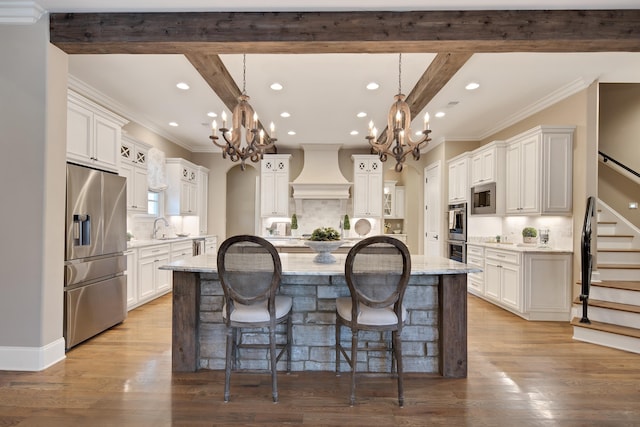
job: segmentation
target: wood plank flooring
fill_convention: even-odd
[[[261,374],[233,374],[231,403],[223,404],[223,372],[171,373],[171,299],[168,295],[131,312],[125,322],[67,353],[67,359],[42,372],[0,372],[0,426],[187,426],[264,425],[417,426],[430,425],[463,426],[640,426],[640,355],[573,341],[569,322],[529,322],[469,295],[469,373],[467,379],[446,379],[430,375],[410,374],[405,378],[405,408],[398,408],[394,379],[386,376],[371,376],[358,378],[357,406],[348,406],[349,376],[336,377],[332,372],[280,374],[279,379],[280,404],[270,402],[270,376]]]

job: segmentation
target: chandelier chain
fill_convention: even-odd
[[[398,85],[399,89],[398,90],[398,94],[401,94],[402,92],[401,85],[401,81],[402,63],[402,55],[400,52],[399,57],[399,61],[398,70],[399,68],[398,77]]]
[[[243,83],[242,94],[245,95],[246,95],[246,54],[243,54]]]

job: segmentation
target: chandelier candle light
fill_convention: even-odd
[[[377,141],[377,130],[374,125],[372,120],[369,124],[369,132],[366,138],[373,149],[379,156],[381,161],[385,162],[390,154],[396,160],[395,171],[401,173],[406,156],[411,153],[416,161],[420,159],[420,150],[426,146],[431,139],[428,137],[431,132],[429,125],[429,115],[427,112],[424,117],[424,128],[422,132],[422,137],[417,141],[411,140],[411,114],[409,106],[405,100],[405,96],[402,92],[401,87],[401,73],[402,55],[399,53],[399,85],[398,94],[394,97],[395,101],[391,106],[388,117],[388,122],[386,130],[386,138]]]
[[[225,112],[221,113],[222,126],[219,130],[226,143],[218,143],[217,124],[215,120],[211,123],[212,133],[209,137],[215,145],[221,148],[223,159],[229,157],[231,161],[236,162],[240,161],[241,171],[246,169],[245,160],[249,159],[255,163],[261,160],[265,151],[275,146],[275,127],[272,121],[270,125],[270,135],[266,135],[258,120],[257,114],[249,103],[249,98],[246,94],[246,55],[243,55],[243,88],[237,104],[234,108],[232,114],[232,127],[227,129],[227,116]],[[241,145],[244,138],[246,145]]]

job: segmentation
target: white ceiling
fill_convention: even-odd
[[[246,89],[254,108],[265,125],[272,121],[276,124],[278,146],[288,147],[303,143],[324,142],[366,146],[367,123],[372,117],[378,129],[384,128],[388,109],[398,88],[398,56],[386,54],[336,54],[298,55],[247,55]],[[636,53],[510,54],[475,54],[424,110],[432,115],[431,126],[433,141],[481,139],[587,86],[596,79],[605,82],[640,82],[640,54]],[[69,74],[90,87],[84,90],[131,119],[194,151],[215,151],[209,139],[209,111],[222,112],[223,105],[203,79],[182,55],[70,55]],[[260,0],[214,1],[103,0],[88,2],[81,0],[43,0],[38,3],[51,12],[78,11],[238,10],[352,10],[389,9],[387,0],[338,0],[306,1],[303,8],[297,0],[281,0],[265,2]],[[524,1],[504,0],[483,1],[471,0],[395,0],[393,10],[478,9],[536,9],[639,8],[639,0],[530,0]],[[404,54],[402,58],[402,90],[407,94],[435,56],[431,54]],[[222,60],[238,85],[242,89],[242,55],[221,55]],[[377,91],[366,91],[365,84],[376,80],[381,86]],[[178,81],[186,81],[192,88],[185,92],[174,87]],[[482,85],[475,91],[467,91],[463,88],[471,80]],[[268,86],[277,80],[285,87],[281,92],[274,92]],[[432,118],[438,110],[447,115],[440,119]],[[363,119],[355,117],[361,110],[370,116]],[[285,119],[278,115],[284,110],[292,114]],[[421,128],[422,112],[414,123]],[[179,127],[169,127],[170,120],[179,123]],[[349,135],[352,129],[361,132],[356,136]],[[295,130],[296,136],[287,135],[288,130]]]

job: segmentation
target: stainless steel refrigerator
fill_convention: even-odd
[[[126,179],[117,175],[72,164],[67,164],[66,187],[66,227],[64,297],[64,338],[68,349],[123,321],[127,317],[126,264],[126,258],[124,254],[126,247]]]

